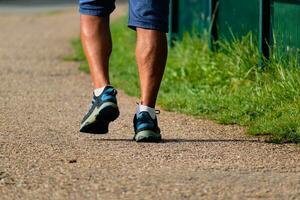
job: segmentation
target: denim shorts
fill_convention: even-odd
[[[168,32],[168,24],[169,8],[169,4],[170,0],[129,0],[129,13],[128,26],[133,29],[140,28],[155,30],[164,32]],[[115,7],[115,0],[79,0],[79,10],[81,14],[88,15],[104,17],[104,16],[108,16],[114,11]]]

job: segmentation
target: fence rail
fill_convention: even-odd
[[[196,31],[200,33],[206,31],[209,35],[208,39],[209,45],[212,49],[212,42],[221,39],[231,40],[233,36],[240,37],[251,31],[257,38],[259,49],[262,57],[269,58],[271,49],[282,54],[293,52],[298,56],[300,55],[300,0],[253,0],[249,1],[231,0],[171,0],[170,29],[170,40],[182,37],[184,32],[189,32]],[[259,66],[263,66],[262,58]]]

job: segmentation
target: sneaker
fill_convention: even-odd
[[[151,117],[149,113],[144,111],[137,114],[135,114],[133,122],[134,124],[134,128],[135,134],[133,139],[138,142],[158,142],[162,141],[159,126],[158,128],[157,118],[153,119]]]
[[[89,110],[82,120],[80,128],[80,132],[89,133],[100,134],[104,134],[108,132],[108,127],[109,123],[115,120],[119,115],[119,110],[117,104],[116,96],[117,92],[114,88],[110,86],[106,86],[101,95],[97,97],[94,93],[91,105]]]

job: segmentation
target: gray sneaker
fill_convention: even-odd
[[[101,95],[97,97],[93,94],[92,104],[91,105],[89,110],[82,120],[80,128],[80,132],[87,133],[100,134],[104,134],[108,132],[108,124],[118,118],[119,114],[119,109],[118,109],[116,96],[118,91],[111,86],[106,86],[104,90]]]
[[[134,130],[135,134],[133,139],[137,142],[159,142],[162,140],[159,127],[158,126],[157,118],[153,119],[151,117],[148,112],[140,112],[139,114],[135,114],[133,122],[134,124]]]

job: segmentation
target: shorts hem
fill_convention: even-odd
[[[134,30],[136,30],[136,28],[141,28],[153,30],[157,30],[165,33],[168,33],[169,29],[168,31],[168,27],[167,25],[167,29],[165,25],[149,23],[150,22],[135,21],[134,22],[130,22],[128,23],[128,27]]]
[[[79,13],[85,15],[95,16],[104,17],[108,16],[113,12],[115,8],[114,8],[109,11],[104,11],[89,9],[79,8]]]

